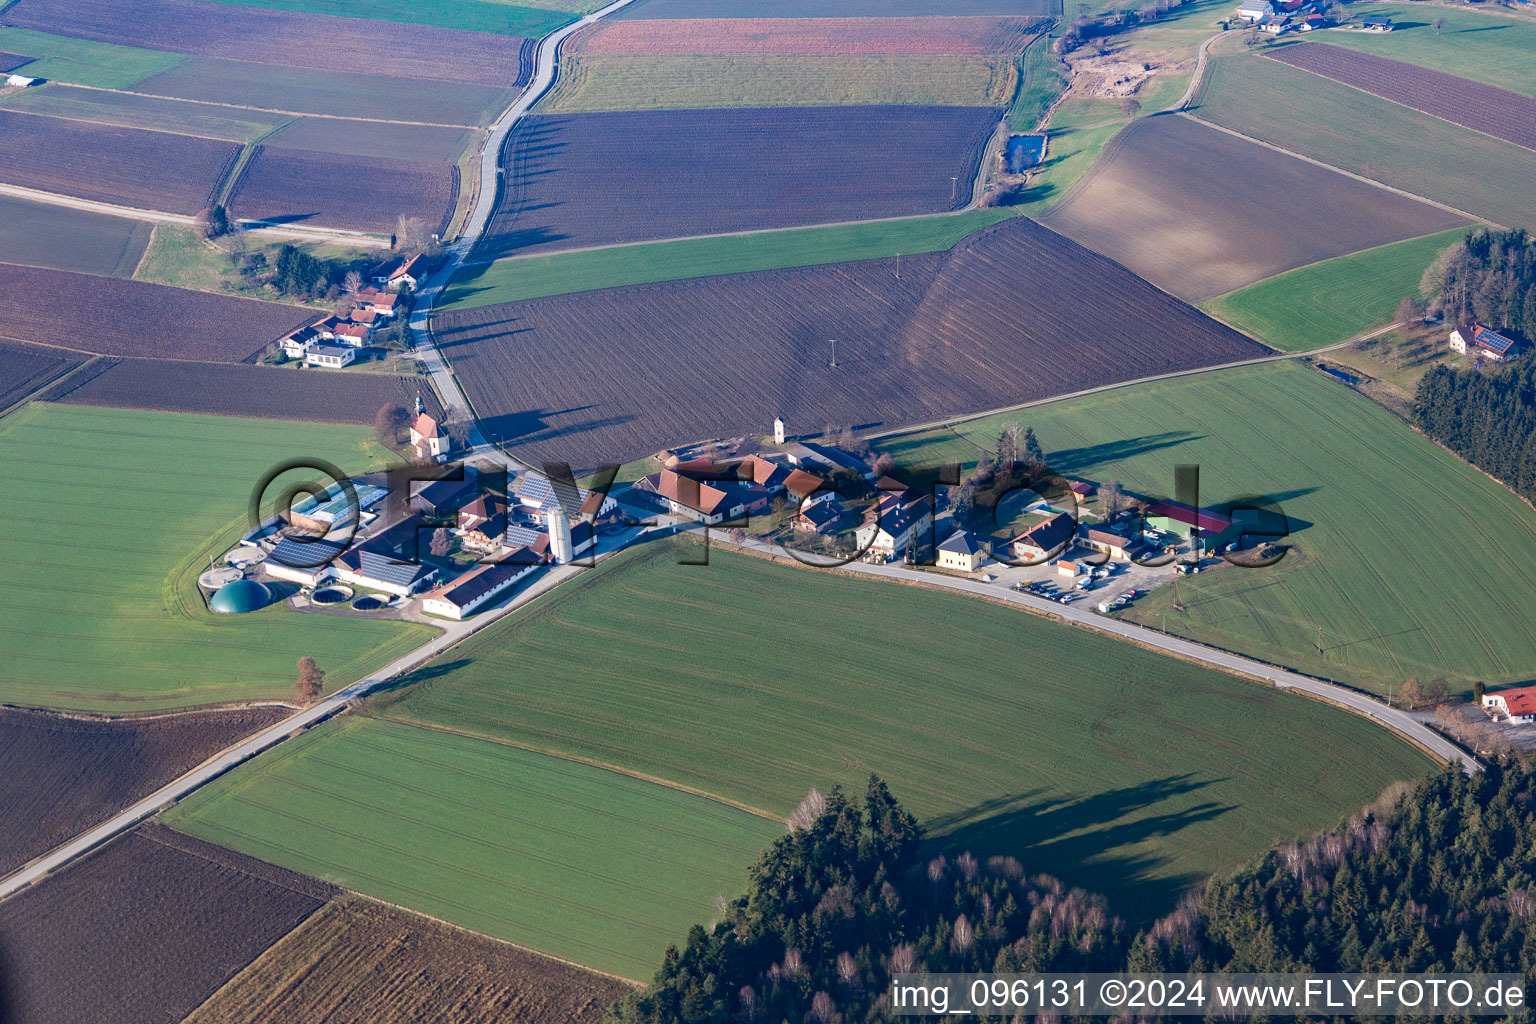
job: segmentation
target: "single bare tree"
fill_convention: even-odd
[[[440,527],[433,531],[429,549],[432,556],[442,558],[448,555],[452,546],[452,534],[448,529]]]
[[[363,282],[362,276],[358,270],[349,270],[345,276],[343,282],[343,291],[349,296],[355,296],[362,290]]]
[[[826,810],[827,805],[825,797],[814,786],[786,821],[790,831],[795,831],[803,828],[807,828],[814,824]]]
[[[326,673],[318,667],[312,656],[303,656],[297,661],[298,676],[295,686],[295,694],[302,703],[310,703],[317,699],[323,691],[323,680]]]

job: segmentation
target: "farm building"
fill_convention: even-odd
[[[914,490],[901,493],[888,493],[866,516],[865,522],[855,531],[859,549],[890,558],[905,554],[920,542],[921,532],[932,526],[933,518],[931,504]]]
[[[594,521],[614,511],[617,505],[616,499],[566,482],[554,482],[544,474],[534,470],[519,474],[513,486],[513,494],[521,511],[535,522],[544,522],[552,511],[564,508],[568,517]],[[568,491],[562,497],[561,490]]]
[[[1093,498],[1096,492],[1096,485],[1083,481],[1069,481],[1068,489],[1078,505],[1084,504]]]
[[[385,488],[369,484],[360,484],[348,489],[339,485],[326,489],[323,493],[309,497],[291,507],[285,517],[291,524],[303,530],[324,534],[338,527],[352,524],[361,512],[369,510],[383,500],[389,494]]]
[[[1362,19],[1362,26],[1365,31],[1381,33],[1393,31],[1395,26],[1391,18],[1383,16],[1369,16]]]
[[[1074,536],[1077,523],[1071,515],[1061,512],[1037,524],[1013,539],[1010,546],[1015,558],[1027,561],[1036,561],[1044,559],[1065,546]]]
[[[473,492],[474,486],[470,481],[463,479],[455,480],[435,480],[425,483],[411,494],[409,503],[414,507],[421,509],[431,516],[440,518],[456,515]]]
[[[1082,532],[1079,539],[1081,543],[1095,551],[1107,555],[1113,560],[1126,561],[1130,559],[1130,553],[1138,546],[1138,541],[1128,538],[1117,532],[1100,527],[1091,527]]]
[[[1208,548],[1216,546],[1223,542],[1223,536],[1233,527],[1233,521],[1230,517],[1205,509],[1196,509],[1187,504],[1170,500],[1160,500],[1149,505],[1144,512],[1145,522],[1148,527],[1187,538],[1192,537],[1197,530],[1203,546]]]
[[[835,473],[841,470],[850,470],[868,478],[872,476],[869,467],[860,459],[835,447],[824,445],[805,443],[796,443],[786,448],[785,453],[792,464],[798,467],[829,473]]]
[[[988,545],[974,535],[966,531],[957,531],[937,547],[937,563],[938,567],[967,572],[972,572],[984,565],[990,560]]]
[[[1518,355],[1521,347],[1517,341],[1495,331],[1483,324],[1478,323],[1470,326],[1457,328],[1449,336],[1449,349],[1459,353],[1471,353],[1477,358],[1499,361]]]
[[[431,584],[438,576],[438,569],[416,563],[414,552],[392,548],[375,537],[342,554],[335,562],[337,578],[346,583],[399,596],[409,596]]]
[[[1235,13],[1238,19],[1249,22],[1257,22],[1261,19],[1269,16],[1275,11],[1270,0],[1244,0]]]
[[[44,79],[17,74],[9,74],[6,80],[6,86],[16,88],[26,88],[36,86],[43,84]]]
[[[305,539],[286,536],[275,545],[263,564],[266,574],[276,579],[298,583],[304,586],[315,586],[336,575],[331,561],[345,549],[345,542],[318,538]]]
[[[397,291],[415,289],[425,269],[425,258],[419,254],[402,261],[398,261],[387,265],[372,277],[373,283]]]
[[[767,510],[770,494],[767,489],[754,483],[736,483],[718,480],[708,481],[674,470],[664,470],[640,481],[639,489],[651,491],[663,500],[672,514],[711,525],[738,520],[745,516]]]
[[[1491,713],[1504,716],[1512,721],[1523,722],[1536,722],[1536,687],[1529,686],[1502,690],[1485,694],[1482,701],[1483,708]]]
[[[458,578],[452,582],[438,587],[422,597],[422,611],[454,619],[462,619],[478,610],[515,586],[518,581],[534,571],[536,567],[531,561],[484,565]]]

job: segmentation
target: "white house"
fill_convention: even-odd
[[[1476,357],[1496,362],[1512,357],[1519,353],[1520,347],[1515,340],[1492,330],[1483,324],[1478,323],[1467,327],[1461,327],[1452,331],[1449,337],[1449,348],[1459,353],[1471,352]]]
[[[858,549],[891,558],[904,554],[917,540],[921,531],[929,528],[933,521],[932,509],[922,497],[910,501],[905,494],[886,494],[868,518],[855,532]]]
[[[422,611],[453,619],[462,619],[478,610],[515,586],[517,582],[535,570],[536,564],[531,560],[525,564],[501,563],[484,565],[448,584],[440,586],[423,596]]]
[[[1536,722],[1536,687],[1529,686],[1485,693],[1482,703],[1483,708],[1491,713],[1501,714],[1512,721],[1521,722]]]
[[[973,572],[990,561],[987,545],[972,534],[965,531],[958,531],[938,546],[937,553],[937,565],[941,568],[951,569],[964,572]]]
[[[398,292],[403,289],[415,290],[418,285],[419,279],[425,268],[424,258],[418,254],[400,263],[390,265],[372,278],[373,282]]]
[[[337,369],[345,367],[355,361],[357,350],[351,347],[320,343],[310,344],[303,357],[307,365]]]
[[[1270,0],[1244,0],[1235,15],[1241,20],[1255,22],[1275,12]]]

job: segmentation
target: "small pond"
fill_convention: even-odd
[[[1011,135],[1006,144],[1004,158],[1004,168],[1009,173],[1021,173],[1040,164],[1045,153],[1046,136],[1042,134]]]
[[[384,600],[378,597],[370,595],[364,595],[355,599],[352,603],[352,609],[359,611],[372,611],[377,610],[385,606]]]

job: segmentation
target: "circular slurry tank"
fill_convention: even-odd
[[[243,571],[233,565],[210,569],[202,573],[199,578],[199,583],[205,590],[216,591],[228,584],[235,582],[243,577]]]
[[[270,603],[272,596],[267,587],[257,581],[246,579],[241,579],[222,586],[210,599],[209,606],[213,612],[224,614],[239,614],[256,610]]]
[[[375,611],[385,607],[385,601],[381,598],[371,595],[364,595],[355,599],[352,603],[352,609],[359,611]]]
[[[331,605],[340,604],[347,601],[353,597],[353,592],[351,588],[338,585],[328,585],[315,590],[310,596],[311,603],[322,605]]]

